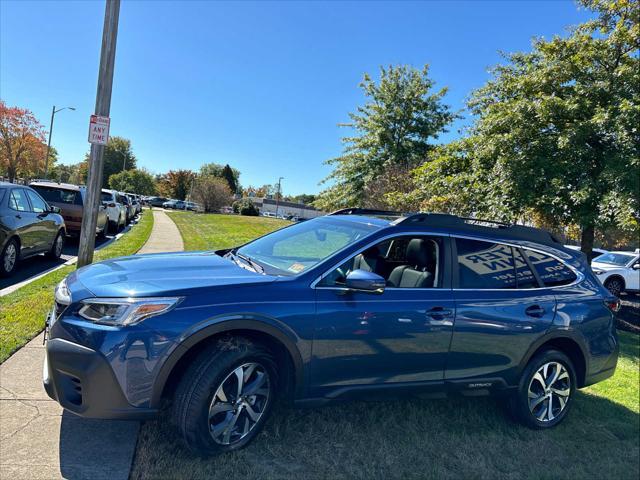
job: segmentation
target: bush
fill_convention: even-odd
[[[250,199],[245,198],[237,201],[233,205],[233,209],[234,213],[237,213],[241,215],[248,216],[259,216],[259,211]]]
[[[226,181],[220,178],[207,175],[198,177],[194,184],[193,193],[193,198],[204,207],[205,212],[217,212],[221,208],[230,204],[232,199],[232,193]]]

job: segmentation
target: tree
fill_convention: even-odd
[[[309,204],[313,203],[316,199],[318,195],[310,194],[301,194],[293,196],[289,195],[284,197],[284,200],[303,204]]]
[[[226,178],[224,172],[225,168],[229,166],[228,164],[224,165],[215,163],[209,163],[201,166],[199,174],[202,175],[209,175],[222,178]],[[229,167],[233,176],[233,180],[236,187],[236,190],[231,189],[234,193],[238,190],[239,186],[240,171],[235,168]],[[231,182],[230,185],[231,188]]]
[[[149,172],[144,169],[131,169],[112,175],[109,179],[109,186],[113,189],[126,192],[131,192],[142,195],[154,195],[156,192],[156,187],[154,178]]]
[[[259,211],[252,201],[248,198],[244,198],[237,201],[233,203],[233,209],[234,213],[237,213],[241,215],[248,216],[259,216]]]
[[[79,178],[79,164],[69,165],[62,164],[58,164],[53,166],[50,170],[49,176],[52,180],[56,180],[62,183],[80,183]]]
[[[196,176],[191,170],[171,170],[165,175],[157,178],[158,190],[162,195],[180,200],[184,200],[191,189],[192,183]]]
[[[108,142],[104,150],[104,159],[102,185],[103,188],[108,188],[110,176],[125,170],[135,169],[137,164],[137,160],[131,149],[131,140],[122,137],[114,136],[109,138]],[[85,157],[85,161],[89,162],[89,152]]]
[[[231,168],[227,163],[222,170],[221,177],[226,180],[232,193],[236,193],[238,189],[238,186],[235,174]]]
[[[9,178],[10,183],[14,181],[18,175],[29,176],[36,175],[44,169],[44,162],[46,151],[44,128],[29,110],[16,107],[7,107],[6,103],[0,100],[0,166]]]
[[[493,68],[493,78],[472,96],[470,107],[477,120],[471,131],[476,141],[476,155],[491,160],[492,183],[500,185],[514,217],[529,209],[560,224],[576,224],[580,226],[582,251],[590,257],[596,228],[610,225],[638,229],[637,215],[640,210],[640,128],[640,103],[638,86],[640,82],[640,60],[636,52],[640,46],[639,13],[636,2],[625,0],[582,0],[581,3],[597,13],[597,18],[577,27],[565,38],[557,37],[549,41],[535,40],[532,53],[517,53],[506,56],[508,63]]]
[[[387,168],[393,167],[403,175],[421,163],[433,147],[430,142],[446,130],[446,126],[456,117],[442,101],[446,88],[433,93],[434,82],[430,77],[427,65],[421,71],[408,66],[391,66],[380,70],[380,78],[377,83],[367,74],[360,85],[367,99],[365,104],[349,115],[353,122],[342,125],[355,129],[355,135],[343,138],[343,155],[325,162],[335,167],[333,171],[323,182],[336,182],[333,186],[322,192],[313,204],[326,211],[350,206],[365,206],[368,200],[367,190]]]
[[[224,179],[210,175],[201,176],[194,182],[193,193],[192,197],[195,201],[201,204],[206,212],[214,212],[219,211],[221,207],[230,205],[232,201],[232,193],[227,183]]]

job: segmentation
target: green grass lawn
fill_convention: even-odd
[[[45,317],[53,302],[53,289],[57,283],[75,269],[77,265],[70,265],[50,273],[10,294],[0,298],[0,363],[7,359],[10,355],[38,334],[44,327]],[[117,241],[95,252],[94,262],[120,256],[133,254],[141,248],[149,237],[153,224],[153,215],[147,211],[141,218],[138,224],[133,226],[129,232],[124,235]]]
[[[185,250],[204,250],[228,248],[240,245],[250,240],[275,230],[291,224],[291,222],[272,218],[229,215],[205,214],[196,214],[192,212],[169,212],[168,214],[178,227],[182,236]]]
[[[577,479],[594,478],[637,479],[640,472],[639,434],[640,430],[640,345],[638,335],[620,332],[621,356],[616,374],[604,382],[580,391],[565,422],[552,431],[532,431],[513,422],[499,401],[491,398],[455,398],[444,400],[411,399],[386,402],[358,402],[312,410],[297,410],[280,407],[274,413],[261,434],[244,450],[210,459],[198,459],[182,448],[166,418],[144,424],[141,430],[131,480],[184,478],[197,479],[377,479],[398,478]],[[184,237],[186,249],[220,248],[236,245],[285,223],[271,219],[183,213],[171,213]]]

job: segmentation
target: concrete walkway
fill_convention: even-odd
[[[149,239],[138,253],[140,254],[166,252],[182,251],[184,248],[182,238],[176,225],[164,211],[153,209],[154,221],[154,225]]]
[[[65,411],[47,396],[42,386],[42,368],[45,351],[42,333],[0,365],[0,479],[58,479],[127,480],[135,450],[139,426],[139,422],[83,419]],[[164,212],[154,210],[154,225],[150,238],[139,253],[182,250],[182,239],[176,226]]]

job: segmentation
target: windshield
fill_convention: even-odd
[[[306,271],[343,248],[367,236],[377,230],[380,226],[366,223],[346,222],[324,217],[293,225],[260,238],[240,248],[235,252],[238,256],[247,258],[263,267],[267,273],[272,273],[282,275],[295,275]]]
[[[619,253],[606,253],[597,257],[596,263],[601,263],[615,265],[620,266],[624,266],[634,258],[634,255]]]

